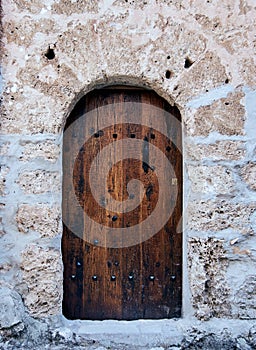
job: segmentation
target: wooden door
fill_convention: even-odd
[[[65,129],[63,143],[63,227],[62,250],[64,269],[64,282],[63,313],[69,319],[85,319],[98,320],[109,319],[130,320],[142,318],[155,319],[181,317],[182,277],[182,239],[181,226],[182,204],[182,158],[181,149],[182,141],[180,115],[177,108],[171,106],[153,91],[126,87],[114,87],[110,89],[95,90],[81,99],[68,118]],[[118,211],[107,205],[111,200],[121,206]],[[172,208],[170,215],[166,218],[166,205]],[[143,226],[143,222],[154,216],[148,226]],[[133,188],[128,188],[134,179],[138,181]],[[133,141],[137,146],[137,151],[132,148]],[[127,206],[122,212],[122,202]],[[133,203],[129,211],[129,199]],[[159,152],[150,158],[151,153]],[[138,157],[132,154],[138,151]],[[165,197],[163,202],[158,198]]]

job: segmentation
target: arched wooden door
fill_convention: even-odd
[[[63,314],[69,319],[89,319],[93,320],[114,319],[122,319],[129,320],[143,318],[155,319],[181,317],[182,283],[182,239],[181,226],[182,204],[182,139],[179,109],[170,105],[151,90],[123,87],[113,87],[108,89],[95,90],[81,99],[69,117],[64,131],[63,148],[63,228],[62,249],[64,268],[64,283]]]

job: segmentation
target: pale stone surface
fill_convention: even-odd
[[[216,131],[224,135],[243,135],[244,133],[245,110],[244,106],[241,101],[244,96],[243,92],[237,91],[239,92],[228,94],[227,98],[222,98],[214,102],[210,105],[199,107],[198,110],[191,110],[189,114],[189,119],[185,120],[187,133],[194,136],[200,135],[205,136],[212,132]],[[192,112],[193,114],[193,119],[192,116]]]
[[[1,287],[0,290],[0,296],[1,294],[0,303],[0,329],[10,328],[19,324],[21,325],[21,329],[24,328],[23,321],[25,311],[24,308],[20,295],[16,292],[6,287]]]
[[[48,192],[56,193],[56,192],[60,191],[60,178],[59,173],[55,172],[49,172],[42,170],[38,170],[34,171],[25,171],[19,175],[17,182],[20,186],[24,193],[31,194],[29,193],[38,194]]]
[[[233,194],[235,184],[233,179],[232,172],[229,168],[227,168],[220,166],[194,166],[188,165],[188,176],[191,183],[191,188],[192,192],[201,193],[227,194]]]
[[[213,316],[216,317],[230,317],[230,309],[229,295],[230,291],[225,278],[225,272],[227,264],[227,260],[224,253],[223,242],[219,240],[211,238],[208,239],[192,238],[189,240],[188,257],[192,297],[192,303],[196,310],[196,316],[200,319],[206,320]]]
[[[153,89],[171,103],[176,103],[180,109],[184,123],[184,162],[190,165],[190,184],[185,177],[186,194],[193,190],[191,198],[197,198],[184,214],[189,228],[204,236],[211,231],[211,235],[230,235],[228,241],[238,236],[248,242],[247,237],[241,235],[255,232],[252,215],[254,211],[255,170],[253,149],[255,120],[255,108],[248,105],[248,91],[256,86],[255,24],[256,8],[254,0],[217,0],[213,1],[159,0],[140,1],[132,0],[103,0],[95,1],[73,0],[3,0],[3,41],[2,60],[4,83],[1,131],[4,135],[2,152],[8,172],[8,185],[5,189],[3,212],[6,216],[5,227],[6,233],[1,239],[7,256],[9,232],[22,237],[23,241],[14,246],[19,257],[25,240],[34,240],[33,231],[39,232],[44,238],[40,240],[41,247],[31,244],[23,254],[22,266],[28,290],[23,296],[30,314],[42,317],[61,313],[62,273],[60,259],[60,249],[56,251],[49,248],[49,242],[60,240],[60,236],[55,237],[61,204],[54,208],[48,203],[37,205],[42,200],[52,202],[51,193],[60,193],[61,162],[56,162],[61,149],[61,135],[66,118],[81,96],[96,87],[115,83],[145,86]],[[238,259],[237,274],[241,274],[241,281],[251,282],[251,269],[243,268],[245,261],[250,268],[255,262],[253,248],[246,244],[232,245],[230,254],[225,258],[220,241],[212,239],[208,240],[198,237],[189,242],[190,281],[184,294],[185,298],[191,286],[192,302],[189,306],[184,301],[185,318],[189,316],[189,324],[193,326],[190,315],[205,319],[213,316],[228,317],[230,298],[228,288],[234,288],[231,284],[224,289],[227,273],[225,268],[227,260]],[[204,331],[188,330],[186,339],[172,344],[188,349],[197,347],[229,349],[242,347],[247,348],[253,342],[247,336],[240,334],[239,343],[236,336],[221,333],[228,321],[224,320],[217,337]],[[231,316],[248,318],[254,315],[250,291],[243,282],[235,300],[239,312]],[[225,169],[235,169],[237,182],[234,189],[231,173],[225,173]],[[23,345],[18,341],[17,346],[30,349],[27,342],[31,337],[32,331],[29,337],[25,336]],[[152,341],[149,347],[171,345]],[[221,306],[220,295],[223,290],[226,302]],[[193,107],[190,102],[198,99],[203,103]],[[184,263],[184,280],[188,279],[185,258]],[[225,195],[226,201],[216,200],[218,194]],[[13,273],[20,274],[20,268],[13,266]],[[21,235],[17,230],[28,231],[29,235]],[[217,89],[225,92],[224,96],[218,95]],[[54,349],[55,344],[49,343],[47,348]],[[137,335],[134,341],[142,342]],[[36,323],[31,320],[31,330]],[[9,265],[2,268],[3,272],[8,269]],[[54,330],[55,323],[48,326]],[[10,155],[10,164],[5,160]],[[212,326],[219,323],[213,320]],[[178,330],[187,328],[182,325]],[[195,276],[200,279],[198,285]],[[229,190],[232,197],[229,201]]]
[[[61,289],[62,284],[61,271],[62,273],[60,252],[50,248],[44,248],[41,246],[34,244],[30,244],[22,254],[22,258],[21,267],[23,271],[23,280],[27,287],[27,293],[23,296],[25,300],[25,304],[33,316],[42,316],[58,314],[61,310],[62,288]]]
[[[42,237],[53,237],[57,235],[60,231],[60,214],[58,206],[50,206],[47,204],[38,204],[33,206],[28,204],[21,204],[18,209],[16,219],[18,228],[20,232],[27,233],[31,231],[35,231],[40,233]]]
[[[50,140],[44,140],[46,141],[30,142],[26,142],[22,141],[20,146],[23,146],[23,150],[21,155],[19,159],[22,161],[27,161],[36,158],[42,158],[47,160],[51,162],[55,162],[58,159],[60,151],[60,147]]]
[[[1,166],[0,169],[0,195],[2,196],[6,194],[7,194],[6,191],[6,175],[8,174],[10,170],[8,166]]]
[[[0,155],[3,156],[7,154],[8,152],[9,147],[10,143],[11,142],[6,142],[2,144],[0,144]]]
[[[234,316],[241,319],[256,319],[256,277],[254,276],[248,276],[236,294],[234,299],[234,303],[233,308]]]
[[[17,93],[15,101],[10,104],[6,103],[3,107],[1,132],[4,134],[21,134],[19,133],[27,134],[50,133],[59,133],[61,126],[61,115],[55,111],[57,102],[51,97],[38,92],[37,90],[25,87],[23,93]],[[33,96],[33,98],[29,98],[29,96]],[[27,77],[29,80],[29,73]]]
[[[203,58],[199,59],[196,64],[195,64],[188,69],[188,71],[183,73],[181,78],[177,84],[174,88],[173,94],[177,102],[183,104],[187,100],[193,96],[201,94],[207,92],[212,89],[219,86],[223,85],[228,78],[225,68],[221,63],[220,58],[214,53],[208,50]],[[198,113],[194,118],[196,123],[198,120],[198,127],[197,125],[198,132],[202,131],[204,136],[207,130],[203,130],[207,124],[201,127],[200,126]],[[191,134],[197,134],[197,132],[192,132],[191,130]],[[207,115],[207,109],[204,114]]]
[[[230,228],[239,232],[243,234],[252,234],[254,233],[251,221],[251,215],[256,211],[256,207],[255,203],[248,204],[248,205],[240,203],[233,203],[226,200],[220,200],[216,201],[208,200],[198,200],[190,203],[188,207],[188,224],[189,228],[198,231],[217,231],[226,229]]]
[[[241,141],[231,141],[217,141],[216,143],[206,144],[198,144],[190,142],[185,145],[186,149],[186,153],[188,157],[192,160],[201,160],[210,159],[215,161],[224,160],[237,160],[242,159],[245,155],[245,142]]]
[[[250,163],[246,165],[246,166],[242,168],[241,174],[243,179],[252,190],[256,190],[256,163],[254,163],[250,162]]]

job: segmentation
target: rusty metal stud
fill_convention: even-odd
[[[150,275],[149,278],[150,281],[152,281],[156,278],[155,277],[154,275]]]
[[[129,275],[128,278],[129,280],[133,280],[134,278],[134,276],[133,275]]]
[[[99,278],[95,275],[93,275],[92,278],[93,281],[97,281],[98,279]]]
[[[111,276],[111,281],[115,281],[116,280],[116,276],[114,275]]]
[[[75,279],[76,275],[71,275],[71,279]]]
[[[175,275],[171,275],[170,279],[173,281],[177,278],[176,277]]]

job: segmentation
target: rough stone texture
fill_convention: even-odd
[[[231,141],[218,141],[215,143],[209,144],[197,144],[189,142],[186,146],[187,156],[192,160],[200,160],[198,161],[209,159],[216,161],[225,160],[238,160],[244,158],[245,154],[245,143],[242,141]]]
[[[241,172],[241,175],[244,180],[252,190],[256,190],[256,163],[249,162],[251,163],[248,164],[244,167],[243,168]]]
[[[6,176],[9,172],[10,169],[6,166],[1,166],[0,171],[0,194],[1,196],[6,194],[6,190],[5,186],[6,182]]]
[[[48,192],[58,192],[60,189],[60,184],[59,173],[55,172],[48,172],[44,170],[38,170],[34,171],[25,171],[19,175],[17,182],[20,186],[24,193],[31,194],[38,194]]]
[[[254,276],[248,276],[236,294],[234,300],[233,310],[235,316],[241,319],[256,319],[256,277]]]
[[[184,121],[187,125],[188,134],[193,136],[200,135],[205,136],[212,132],[216,131],[224,135],[243,135],[244,133],[245,110],[243,104],[242,106],[241,100],[245,95],[240,91],[236,93],[230,93],[226,98],[222,98],[215,102],[210,105],[199,107],[194,113],[193,117],[191,116],[192,110],[189,116],[189,121]]]
[[[59,149],[60,147],[50,140],[46,140],[42,142],[21,142],[21,146],[23,146],[24,147],[21,155],[19,159],[22,161],[28,161],[35,158],[42,158],[47,160],[51,162],[55,162],[58,159],[60,150]]]
[[[190,203],[188,209],[188,224],[189,228],[198,231],[217,231],[226,229],[230,228],[243,234],[250,234],[254,233],[250,219],[251,215],[256,209],[255,203],[249,204],[250,205],[229,202],[225,200],[213,201],[210,200],[208,201],[201,200]]]
[[[196,0],[192,1],[178,0],[102,0],[96,1],[74,0],[3,0],[2,70],[4,78],[1,117],[2,151],[4,170],[1,185],[3,196],[1,207],[4,233],[0,238],[0,245],[7,263],[1,263],[1,279],[20,291],[30,314],[43,318],[58,314],[48,325],[30,318],[20,335],[6,339],[6,349],[18,347],[44,349],[78,348],[149,349],[153,347],[195,349],[247,349],[255,347],[255,329],[248,330],[250,325],[235,327],[240,318],[254,317],[252,290],[246,283],[253,283],[256,251],[253,245],[256,230],[255,199],[255,176],[256,138],[255,125],[256,47],[255,30],[256,6],[254,0]],[[116,83],[137,85],[152,88],[169,102],[178,106],[182,116],[184,129],[184,192],[186,199],[184,215],[184,237],[192,237],[188,247],[190,269],[187,271],[186,254],[184,260],[184,318],[176,329],[174,337],[171,329],[166,333],[161,329],[154,338],[156,322],[147,336],[141,337],[138,331],[132,339],[127,334],[127,344],[119,344],[110,337],[92,342],[80,339],[63,329],[61,314],[62,269],[60,259],[60,232],[58,224],[61,207],[61,188],[60,184],[62,132],[67,117],[80,97],[97,87]],[[193,321],[195,316],[204,319],[215,316],[208,329]],[[228,332],[224,331],[227,321],[219,318],[231,316],[235,319]],[[17,276],[21,274],[19,262],[22,255],[23,287],[20,287]],[[157,338],[162,334],[171,334],[169,343]],[[225,303],[221,306],[221,290],[225,296]],[[211,330],[221,322],[221,330]],[[233,305],[232,313],[228,314],[229,304]],[[124,338],[122,333],[118,341],[122,343]],[[11,265],[13,254],[17,261]],[[11,266],[13,279],[8,275]],[[40,233],[40,246],[36,245]],[[226,254],[221,242],[223,237]],[[137,342],[145,341],[145,347]],[[147,345],[149,336],[153,337]]]
[[[0,155],[3,156],[7,154],[10,143],[11,142],[6,142],[1,144],[0,145]]]
[[[234,191],[234,186],[235,184],[233,178],[232,173],[230,169],[219,166],[193,166],[189,165],[188,168],[188,176],[191,183],[191,188],[192,192],[205,193],[230,194]]]
[[[6,287],[1,287],[0,290],[0,296],[1,294],[0,303],[0,330],[13,327],[19,325],[21,330],[24,328],[23,321],[25,311],[24,308],[20,295],[16,292]]]
[[[46,204],[40,204],[33,206],[27,204],[23,204],[19,206],[16,218],[17,222],[17,226],[20,232],[27,233],[31,231],[35,231],[40,233],[42,237],[52,237],[57,235],[60,231],[60,215],[59,208],[55,206],[51,207]]]
[[[60,253],[54,249],[48,248],[44,248],[35,244],[30,244],[22,254],[22,258],[21,267],[23,271],[23,280],[27,286],[27,292],[24,296],[24,302],[30,313],[34,316],[50,315],[59,314],[61,307],[62,290],[61,273],[62,271],[60,257]]]
[[[191,238],[189,242],[189,254],[188,259],[190,272],[192,299],[192,303],[196,310],[196,316],[201,319],[206,320],[213,316],[216,317],[230,317],[229,288],[227,285],[225,278],[225,272],[227,264],[227,259],[225,259],[225,254],[222,241],[210,238],[209,239]]]
[[[207,51],[204,55],[204,57],[200,59],[188,71],[183,73],[182,78],[179,82],[174,88],[174,95],[176,100],[181,103],[186,100],[188,96],[201,94],[208,91],[213,88],[223,85],[228,78],[225,68],[222,64],[219,57],[211,51]],[[194,124],[199,123],[195,132],[191,132],[191,134],[195,135],[201,131],[203,135],[207,134],[207,130],[203,130],[207,127],[207,120],[203,121],[204,125],[201,126],[199,121],[200,115],[207,119],[207,116],[212,115],[212,113],[209,113],[207,109],[203,108],[202,111],[203,112],[199,111],[194,118],[196,123]],[[220,123],[216,122],[216,127]],[[221,103],[217,103],[218,106]],[[220,125],[221,128],[221,122]]]

